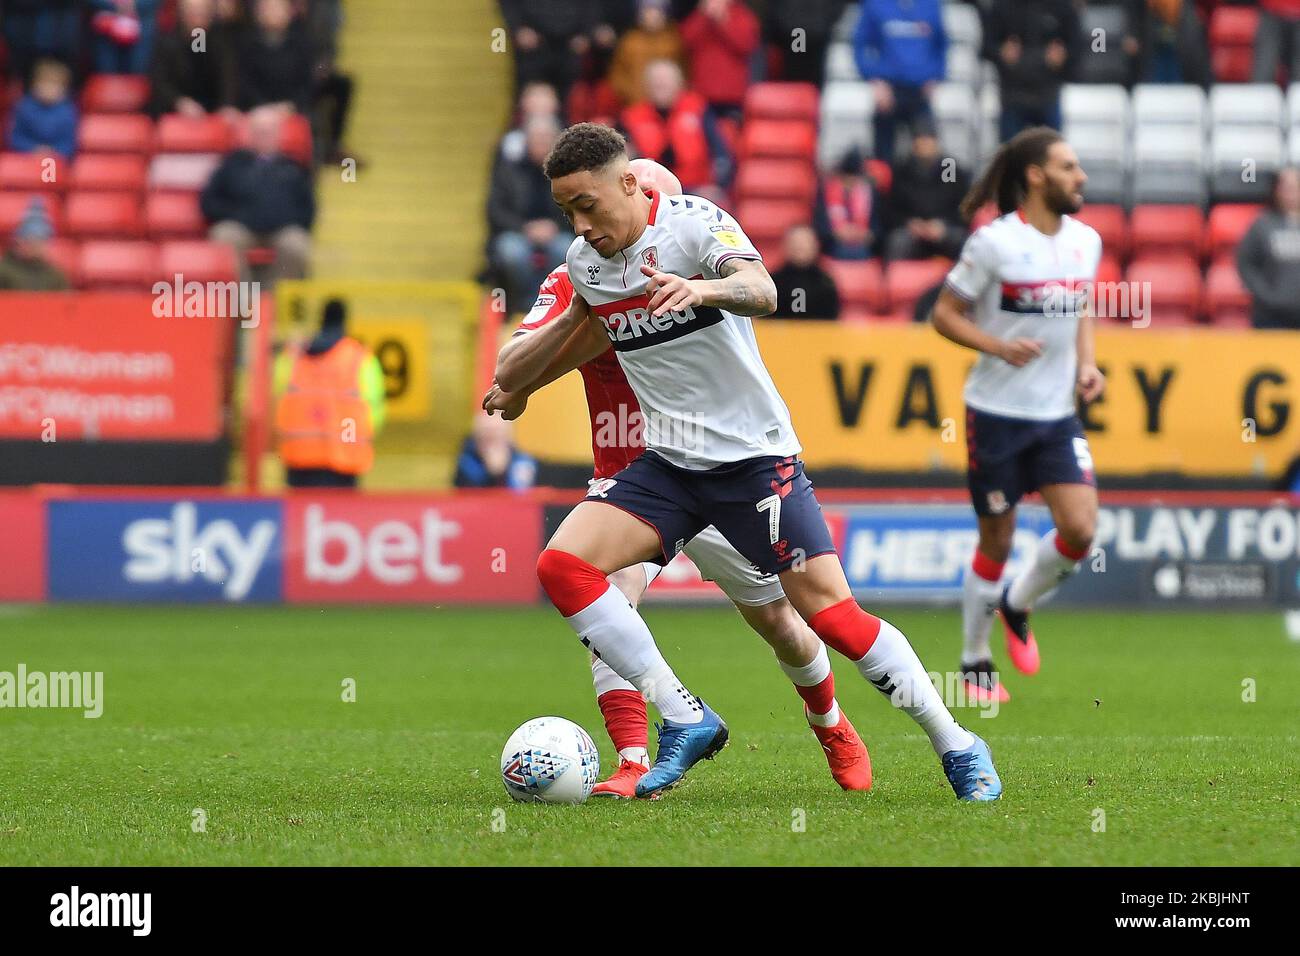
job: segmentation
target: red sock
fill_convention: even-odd
[[[812,714],[823,715],[830,711],[835,699],[835,691],[834,676],[831,672],[826,678],[816,685],[806,686],[794,685],[797,692],[803,700]]]
[[[634,690],[621,689],[608,691],[596,698],[609,736],[617,751],[633,748],[648,749],[648,721],[646,705],[640,693]]]
[[[808,622],[809,626],[828,646],[854,661],[858,661],[868,653],[880,630],[880,619],[864,611],[853,598],[849,597],[818,612]]]
[[[971,569],[979,577],[990,582],[996,582],[1000,580],[1006,562],[996,562],[982,553],[977,549],[974,554]]]
[[[556,608],[567,618],[587,608],[606,592],[611,585],[605,575],[589,563],[569,553],[553,549],[545,549],[540,554],[537,563],[537,573],[542,586]]]
[[[1088,547],[1086,546],[1076,551],[1067,544],[1058,532],[1055,537],[1054,543],[1057,551],[1064,557],[1072,561],[1079,561],[1088,554]]]

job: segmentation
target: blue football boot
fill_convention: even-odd
[[[995,801],[1001,796],[1003,787],[994,765],[990,749],[983,739],[975,735],[972,745],[962,750],[953,750],[943,754],[942,763],[946,776],[959,799],[970,801]]]
[[[690,768],[702,759],[711,759],[727,744],[729,734],[727,724],[706,704],[700,699],[703,715],[702,720],[694,724],[681,724],[665,719],[662,725],[655,725],[658,732],[658,747],[654,765],[636,784],[636,797],[654,797],[678,783]]]

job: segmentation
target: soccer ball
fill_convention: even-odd
[[[582,803],[588,798],[599,775],[599,756],[596,746],[586,731],[575,723],[562,717],[546,716],[527,721],[512,733],[503,750],[501,758],[501,775],[507,791],[514,800],[559,803]]]

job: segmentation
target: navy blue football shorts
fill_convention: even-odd
[[[587,498],[612,504],[649,524],[659,535],[662,553],[654,560],[666,565],[694,536],[713,524],[732,545],[763,574],[777,574],[790,568],[796,561],[835,551],[833,542],[802,461],[795,457],[766,456],[731,463],[704,471],[682,469],[671,464],[652,451],[647,451],[611,478],[590,483]]]
[[[968,455],[967,481],[974,509],[981,516],[997,515],[1013,508],[1022,496],[1050,484],[1095,484],[1092,456],[1080,420],[1076,415],[1050,421],[1019,419],[990,414],[967,407],[966,436]]]

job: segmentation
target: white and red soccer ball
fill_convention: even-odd
[[[586,731],[575,723],[562,717],[546,716],[527,721],[510,736],[501,755],[501,775],[507,791],[514,800],[524,801],[577,804],[586,801],[599,776],[599,757],[597,747]]]

